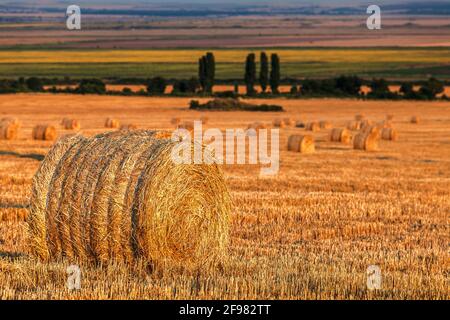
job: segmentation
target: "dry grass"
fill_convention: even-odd
[[[38,123],[58,123],[70,106],[74,117],[83,122],[83,132],[89,137],[104,131],[104,119],[108,116],[126,120],[148,129],[173,129],[170,118],[195,119],[201,114],[179,106],[188,106],[189,98],[136,98],[97,96],[32,95],[6,95],[0,102],[1,110],[18,118],[23,124],[17,140],[0,140],[0,216],[7,217],[0,224],[0,299],[212,299],[449,299],[448,278],[449,262],[448,258],[450,198],[449,194],[450,122],[450,106],[444,102],[415,102],[407,101],[383,102],[327,99],[269,101],[284,106],[288,117],[309,120],[327,118],[337,127],[343,127],[359,112],[376,122],[382,121],[387,113],[395,115],[393,125],[401,138],[398,142],[379,140],[379,151],[363,152],[353,150],[352,146],[328,141],[328,132],[307,132],[315,137],[316,153],[305,156],[286,150],[289,135],[307,133],[303,128],[286,128],[280,131],[280,171],[278,177],[260,178],[258,166],[224,166],[225,179],[234,203],[230,224],[230,244],[227,257],[221,267],[198,273],[159,267],[152,269],[143,261],[128,265],[118,262],[95,265],[80,263],[82,271],[82,290],[70,292],[66,288],[66,267],[77,262],[69,258],[43,264],[28,252],[27,224],[21,221],[26,214],[32,189],[32,178],[41,163],[38,156],[47,154],[53,142],[30,139],[32,128]],[[208,114],[211,123],[220,128],[245,128],[252,122],[271,123],[277,113],[215,112]],[[383,275],[382,290],[371,292],[366,289],[366,269],[371,264],[379,265]],[[422,121],[419,126],[409,123],[412,114],[421,115]],[[121,180],[129,173],[124,172],[115,178]],[[82,189],[72,196],[79,197]]]

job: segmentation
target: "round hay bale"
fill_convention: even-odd
[[[420,118],[417,116],[413,116],[412,118],[411,116],[410,123],[415,124],[419,124],[420,122]]]
[[[319,124],[321,129],[330,129],[332,128],[332,124],[328,121],[320,121]]]
[[[247,126],[247,130],[246,134],[249,136],[254,136],[256,131],[256,134],[258,134],[260,130],[265,129],[267,129],[269,126],[267,124],[260,122],[253,122]],[[253,130],[255,131],[252,131]]]
[[[392,123],[388,120],[384,120],[380,122],[379,121],[378,126],[381,128],[392,128]]]
[[[6,121],[2,121],[1,123],[0,121],[0,139],[5,140],[12,140],[17,139],[19,130],[19,124],[12,121],[10,122]]]
[[[394,115],[390,114],[387,114],[386,117],[387,122],[388,121],[392,121],[394,119]]]
[[[366,117],[362,114],[356,114],[354,119],[356,120],[354,121],[361,121]]]
[[[366,126],[360,130],[362,133],[371,134],[375,135],[376,137],[381,138],[381,129],[383,129],[379,126],[373,125],[369,125],[371,126]]]
[[[80,123],[78,120],[74,119],[64,118],[62,121],[62,126],[67,130],[79,130],[81,127]]]
[[[33,254],[45,260],[58,259],[65,256],[84,261],[101,262],[115,260],[132,262],[143,259],[152,264],[169,264],[195,268],[212,265],[222,260],[227,249],[229,234],[229,216],[231,208],[231,201],[222,173],[217,165],[195,164],[177,164],[172,161],[171,154],[177,143],[154,131],[137,130],[108,132],[91,138],[71,137],[55,145],[46,156],[34,178],[30,209],[29,227]]]
[[[254,122],[250,124],[249,124],[247,128],[248,129],[256,129],[254,130],[267,129],[269,126],[267,124],[260,122]]]
[[[275,119],[273,122],[273,126],[279,128],[284,128],[285,126],[285,122],[281,119]]]
[[[107,128],[111,128],[116,129],[120,127],[120,122],[116,119],[115,119],[108,117],[105,122],[105,127]]]
[[[180,124],[181,120],[180,118],[176,117],[175,117],[171,119],[171,124],[177,126]]]
[[[295,127],[296,126],[298,128],[305,128],[305,123],[302,121],[296,121]]]
[[[45,160],[41,162],[40,166],[35,174],[33,178],[29,212],[28,229],[31,252],[36,256],[44,260],[49,259],[49,253],[47,243],[47,232],[45,214],[50,185],[54,172],[55,168],[61,159],[66,153],[70,149],[79,142],[85,139],[81,136],[78,135],[74,136],[66,136],[58,140],[46,155]]]
[[[361,129],[361,121],[351,121],[347,124],[347,128],[348,130],[357,131]]]
[[[293,122],[291,118],[287,117],[282,120],[284,122],[285,126],[292,126],[293,124]]]
[[[373,126],[373,122],[367,119],[366,119],[362,121],[361,120],[360,129],[363,130],[364,130],[369,127]]]
[[[315,151],[314,138],[310,135],[291,135],[288,140],[288,151],[293,151],[303,153],[314,153]]]
[[[351,143],[352,139],[352,137],[351,133],[348,129],[342,128],[333,128],[331,132],[330,133],[330,140],[333,142],[340,142],[346,144],[347,144]]]
[[[320,124],[317,122],[310,122],[306,124],[305,129],[308,131],[316,132],[320,131]]]
[[[368,151],[373,151],[378,150],[378,145],[379,137],[377,134],[373,133],[359,132],[355,137],[353,141],[354,150],[355,149],[356,149]]]
[[[138,129],[137,125],[133,124],[124,124],[122,125],[121,125],[119,130],[124,131],[129,131],[136,130]]]
[[[32,133],[32,138],[35,140],[46,140],[50,141],[51,140],[55,140],[57,136],[57,132],[55,127],[50,125],[38,125],[33,128]]]
[[[384,140],[396,141],[398,139],[398,135],[396,130],[392,128],[383,128],[381,132],[381,138]]]
[[[6,123],[15,125],[16,126],[19,128],[20,128],[21,124],[19,120],[17,118],[9,117],[5,117],[0,120],[0,124],[6,124]]]

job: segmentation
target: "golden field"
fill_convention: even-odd
[[[0,63],[16,63],[20,64],[33,63],[192,63],[196,65],[198,58],[205,54],[205,49],[175,50],[161,50],[67,50],[63,51],[55,50],[14,50],[0,51]],[[399,52],[399,49],[357,49],[335,50],[313,49],[261,49],[269,53],[280,53],[283,62],[319,62],[360,63],[369,64],[373,61],[380,63],[386,62],[395,63],[438,63],[442,64],[450,62],[449,49],[445,48],[431,49],[409,48]],[[249,49],[213,49],[216,61],[223,63],[244,63]]]
[[[169,120],[175,116],[185,120],[198,119],[203,113],[187,110],[190,98],[158,98],[33,94],[1,95],[0,105],[1,117],[12,116],[23,122],[18,140],[0,142],[0,299],[206,299],[450,299],[448,281],[450,262],[448,258],[450,198],[450,106],[449,102],[371,101],[324,99],[298,100],[255,100],[256,103],[273,103],[282,105],[286,110],[284,114],[251,112],[209,112],[207,127],[230,128],[246,128],[249,123],[256,121],[270,122],[279,117],[290,117],[294,120],[328,120],[336,127],[342,127],[357,114],[361,113],[371,120],[383,121],[388,113],[394,115],[393,125],[400,132],[398,141],[380,141],[380,151],[368,152],[352,150],[351,146],[327,141],[330,129],[313,133],[316,143],[316,153],[306,155],[287,151],[287,138],[292,133],[304,133],[303,129],[290,127],[281,129],[280,173],[274,177],[260,177],[258,166],[224,166],[225,177],[234,202],[231,220],[231,243],[227,258],[221,268],[197,272],[164,269],[148,270],[144,263],[130,266],[113,263],[96,266],[82,264],[82,290],[69,292],[66,287],[66,268],[75,261],[64,260],[45,264],[29,256],[27,247],[26,218],[32,177],[52,143],[31,140],[32,127],[40,122],[56,125],[59,134],[70,133],[59,125],[63,116],[80,120],[82,133],[88,136],[108,130],[103,128],[105,118],[111,116],[125,123],[136,123],[139,128],[158,129],[174,129]],[[382,272],[382,290],[368,291],[366,285],[366,270],[369,265],[379,265]],[[420,124],[410,124],[411,115],[419,115],[422,120]]]

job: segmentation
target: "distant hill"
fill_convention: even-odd
[[[160,0],[80,0],[76,2],[83,8],[83,14],[109,15],[152,16],[204,16],[227,15],[273,15],[277,14],[292,15],[298,14],[313,15],[343,15],[364,14],[367,6],[373,3],[373,1],[363,0],[342,1],[334,0],[329,1],[319,0],[315,1],[309,0],[284,0],[280,1],[240,0],[175,0],[168,2]],[[410,0],[394,0],[383,2],[380,6],[383,12],[410,15],[418,15],[422,14],[433,15],[450,15],[450,1],[433,1],[429,2]],[[12,0],[0,5],[0,12],[21,12],[25,11],[38,12],[60,12],[62,7],[72,4],[73,0],[42,0],[37,5],[35,0]]]

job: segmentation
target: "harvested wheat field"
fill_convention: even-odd
[[[0,140],[0,299],[340,299],[449,299],[448,274],[450,263],[448,258],[450,197],[450,104],[445,102],[386,102],[327,99],[295,100],[274,99],[253,101],[257,103],[275,103],[283,106],[285,113],[239,112],[210,112],[204,128],[246,128],[252,123],[271,123],[277,118],[302,119],[306,124],[326,119],[336,128],[344,128],[358,113],[374,123],[384,120],[387,114],[393,114],[392,126],[399,135],[396,141],[379,140],[377,151],[354,150],[352,144],[330,141],[330,130],[310,131],[295,127],[280,127],[280,169],[278,175],[269,177],[260,176],[259,165],[219,165],[232,202],[229,221],[229,244],[219,265],[203,266],[209,257],[204,252],[195,256],[195,264],[203,265],[193,270],[169,263],[154,264],[137,254],[131,263],[115,258],[126,253],[126,247],[114,242],[121,229],[130,225],[96,220],[91,229],[95,261],[81,258],[87,246],[71,246],[81,251],[71,251],[67,246],[73,227],[86,222],[75,219],[85,212],[104,212],[109,204],[105,200],[112,187],[122,189],[121,178],[110,174],[138,145],[141,130],[174,130],[173,117],[187,123],[206,114],[188,110],[189,98],[159,98],[33,94],[2,95],[0,102],[2,117],[17,118],[22,125],[15,140]],[[33,177],[56,141],[32,140],[32,129],[41,123],[57,127],[67,112],[82,123],[83,148],[69,153],[67,157],[77,154],[80,158],[62,169],[66,178],[52,173],[51,165],[46,165],[45,177],[53,176],[61,178],[39,180],[57,185],[49,191],[64,201],[51,203],[62,226],[52,237],[64,240],[48,261],[34,256],[27,229],[33,222],[29,213]],[[287,151],[289,135],[313,135],[316,153],[308,154]],[[174,197],[180,189],[158,189],[145,179],[141,179],[143,194],[145,190],[162,201],[154,204],[171,208],[167,197]],[[77,263],[82,271],[81,290],[67,291],[67,267]],[[366,271],[369,265],[379,265],[382,276],[381,290],[368,291]],[[117,137],[130,134],[133,139],[112,143],[112,150],[105,141],[99,144],[98,155],[89,151],[98,134]],[[104,127],[108,117],[135,124],[140,130],[124,131]],[[188,229],[174,229],[174,237],[190,233],[195,237],[194,227],[202,215],[184,216]],[[206,198],[219,197],[223,191],[205,191]],[[82,159],[87,170],[70,171]],[[79,211],[77,203],[84,205],[92,203],[92,210]],[[173,247],[181,246],[180,254],[189,251],[189,246],[173,242]],[[144,171],[150,175],[160,173],[150,164]],[[211,179],[198,181],[200,188],[208,188]],[[66,208],[72,210],[76,217],[68,220]],[[412,116],[420,117],[420,123],[411,124]],[[202,210],[213,210],[204,203],[198,203]],[[138,211],[143,202],[137,202],[133,209]],[[58,129],[58,137],[68,133]],[[147,144],[157,143],[147,136]],[[176,249],[170,255],[179,259]],[[103,241],[114,244],[105,248]],[[63,139],[79,139],[73,135]]]

